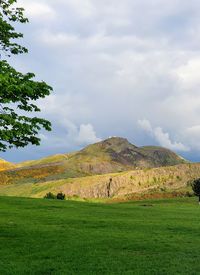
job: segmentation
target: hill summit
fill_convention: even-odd
[[[108,158],[111,163],[115,166],[117,164],[121,166],[120,170],[127,170],[139,168],[151,168],[155,167],[164,166],[174,165],[187,162],[183,158],[179,156],[175,153],[168,149],[161,147],[154,146],[150,146],[138,147],[130,143],[127,139],[119,137],[112,137],[92,145],[88,146],[79,152],[79,154],[86,155],[97,158],[100,162],[100,156],[104,156],[104,158]]]
[[[30,182],[34,183],[48,181],[89,176],[111,173],[115,173],[138,169],[159,167],[164,166],[169,166],[186,163],[186,160],[185,160],[170,150],[160,147],[152,146],[138,147],[130,143],[127,139],[119,137],[112,137],[97,143],[90,145],[79,151],[67,154],[60,154],[48,157],[38,160],[24,162],[17,165],[17,167],[10,166],[10,168],[0,172],[0,184],[7,183]]]

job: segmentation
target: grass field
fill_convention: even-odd
[[[0,274],[86,274],[171,274],[200,274],[200,209],[195,198],[188,198],[108,204],[67,201],[59,201],[39,199],[31,199],[8,197],[0,197]]]

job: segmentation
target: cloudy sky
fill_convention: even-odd
[[[50,97],[38,102],[42,109],[41,116],[51,120],[53,124],[53,131],[49,133],[41,132],[42,143],[40,147],[29,146],[25,149],[11,150],[0,156],[14,162],[30,159],[34,159],[50,154],[73,151],[110,136],[120,136],[128,138],[131,142],[137,145],[160,145],[168,148],[191,160],[200,161],[200,94],[199,90],[200,82],[200,0],[194,0],[55,0],[22,0],[17,2],[26,9],[26,13],[31,23],[16,27],[25,34],[22,43],[29,47],[29,54],[12,58],[11,62],[18,70],[35,72],[38,80],[44,80],[53,87],[54,91]]]

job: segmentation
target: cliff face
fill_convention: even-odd
[[[110,182],[110,196],[114,198],[123,197],[129,196],[133,194],[139,194],[147,192],[169,192],[177,190],[186,188],[188,190],[192,189],[188,187],[188,182],[197,177],[200,177],[200,164],[183,164],[174,166],[166,167],[162,167],[149,169],[129,171],[121,173],[113,174],[109,174],[86,177],[75,179],[69,179],[65,182],[60,180],[59,185],[54,191],[62,190],[66,195],[70,197],[77,196],[83,198],[104,198],[108,197],[108,185]]]
[[[163,194],[163,196],[167,196],[170,192],[174,192],[182,190],[191,192],[191,188],[187,185],[189,181],[200,176],[200,166],[199,162],[194,164],[183,164],[167,167],[163,167],[139,170],[128,171],[120,173],[98,175],[76,178],[72,178],[39,182],[30,182],[24,183],[22,179],[21,183],[5,184],[0,185],[0,195],[7,195],[43,198],[48,191],[56,194],[61,191],[65,193],[67,197],[92,198],[108,198],[108,184],[110,183],[109,193],[111,198],[131,198],[136,195],[139,196],[145,193],[151,194],[152,193],[156,194],[157,193]]]

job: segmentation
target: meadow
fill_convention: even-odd
[[[122,203],[104,203],[48,200],[42,199],[7,197],[0,197],[0,274],[90,274],[196,274],[200,274],[200,207],[197,203],[196,198],[183,198],[139,201]]]

